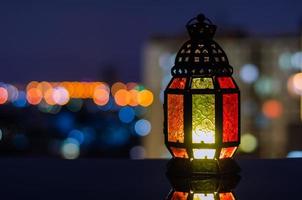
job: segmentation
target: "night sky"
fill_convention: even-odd
[[[185,23],[192,17],[201,12],[205,14],[218,25],[220,29],[226,28],[239,27],[249,32],[251,36],[266,35],[276,35],[288,33],[298,33],[299,25],[302,21],[302,0],[274,0],[269,1],[261,0],[230,0],[226,1],[218,0],[190,0],[140,0],[103,1],[99,0],[93,1],[86,0],[34,1],[4,1],[0,0],[0,82],[23,83],[32,80],[60,81],[65,80],[97,80],[102,71],[107,67],[114,67],[118,70],[119,80],[126,81],[141,81],[142,53],[144,45],[151,36],[156,35],[170,36],[183,33]]]

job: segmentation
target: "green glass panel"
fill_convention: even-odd
[[[192,95],[192,142],[195,143],[199,143],[203,142],[209,144],[215,143],[215,96],[211,94],[211,95],[207,94],[205,95],[196,94]]]
[[[192,84],[191,88],[194,89],[214,89],[213,82],[211,78],[193,78],[192,80]]]

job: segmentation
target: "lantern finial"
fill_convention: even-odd
[[[207,18],[202,14],[200,14],[190,20],[188,22],[186,26],[190,36],[193,39],[199,40],[203,40],[212,39],[215,33],[216,29],[216,25],[215,25]]]

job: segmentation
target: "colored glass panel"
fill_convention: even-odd
[[[219,196],[220,198],[218,199],[223,200],[235,200],[235,199],[234,195],[230,192],[226,193],[220,193]]]
[[[173,152],[174,157],[183,158],[188,158],[188,155],[186,149],[182,148],[179,148],[171,147],[171,151]]]
[[[172,196],[171,199],[172,200],[187,200],[188,194],[189,193],[183,192],[179,192],[175,191]]]
[[[185,88],[186,78],[174,78],[169,88],[174,89],[183,89]]]
[[[195,143],[199,143],[203,142],[209,144],[215,143],[215,96],[213,95],[192,95],[192,142]]]
[[[209,194],[195,193],[193,196],[193,200],[215,200],[214,195],[215,194]]]
[[[216,150],[214,149],[193,149],[193,155],[195,159],[214,159],[215,154]]]
[[[238,135],[239,117],[238,98],[238,94],[223,94],[223,142],[237,142],[238,140]]]
[[[218,80],[220,87],[221,88],[223,89],[234,88],[236,87],[231,77],[219,77]]]
[[[213,82],[211,78],[194,78],[193,77],[192,82],[191,88],[194,89],[214,89]]]
[[[220,159],[227,158],[231,158],[235,152],[237,148],[238,147],[228,147],[226,148],[222,148],[220,155]]]
[[[168,97],[168,103],[167,107],[168,111],[168,141],[173,142],[179,142],[183,143],[184,141],[184,124],[183,103],[183,95],[169,94]]]

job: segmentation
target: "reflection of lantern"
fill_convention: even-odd
[[[167,176],[172,186],[172,190],[168,195],[167,200],[235,200],[236,198],[233,192],[236,187],[240,181],[240,176],[236,175],[226,176],[228,177],[219,178],[199,179],[191,178],[187,178],[183,179]]]
[[[176,56],[175,65],[171,70],[173,77],[165,91],[164,113],[164,125],[165,141],[166,145],[173,157],[172,162],[180,164],[186,163],[197,168],[192,170],[201,173],[224,173],[232,170],[223,168],[230,168],[232,162],[231,158],[235,152],[240,142],[240,104],[239,89],[232,77],[233,69],[229,64],[227,57],[222,48],[211,38],[215,35],[216,27],[210,21],[202,15],[199,15],[188,22],[187,27],[189,34],[191,38],[181,48]]]

